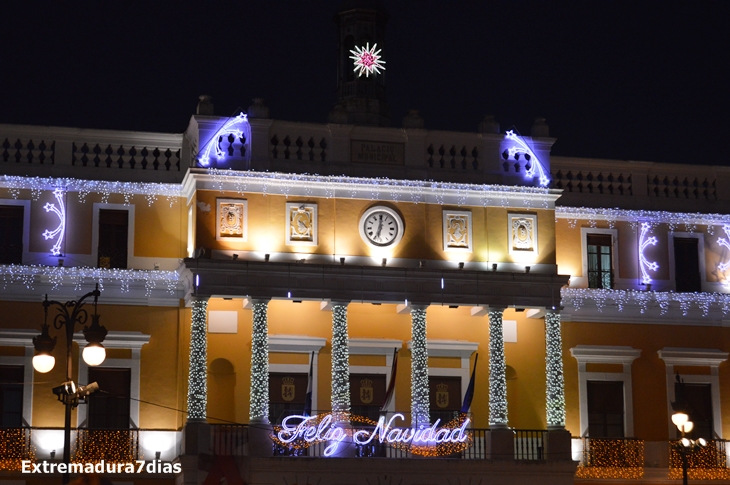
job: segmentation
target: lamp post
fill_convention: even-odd
[[[106,328],[99,325],[99,316],[97,312],[97,302],[100,295],[97,283],[95,290],[84,295],[79,299],[63,303],[55,300],[48,300],[48,294],[43,302],[45,317],[41,329],[41,334],[33,338],[36,354],[33,359],[33,366],[37,372],[46,373],[53,369],[56,360],[51,354],[55,346],[57,337],[51,338],[49,334],[48,313],[50,307],[54,307],[58,312],[53,319],[53,327],[58,330],[65,327],[66,341],[66,381],[61,385],[53,388],[53,392],[65,406],[64,445],[64,451],[63,460],[66,470],[63,475],[63,484],[68,484],[69,480],[71,413],[72,409],[78,406],[81,399],[85,399],[92,392],[98,389],[96,382],[85,386],[77,386],[72,379],[72,343],[76,324],[85,325],[88,320],[88,312],[84,307],[88,298],[93,297],[94,312],[91,316],[91,325],[83,327],[84,338],[90,343],[84,348],[83,359],[88,365],[93,366],[101,364],[105,358],[105,350],[101,343],[106,336],[107,332]]]
[[[678,373],[675,378],[678,385],[677,393],[675,402],[671,403],[674,412],[671,418],[673,423],[681,433],[681,438],[677,446],[681,456],[683,476],[683,485],[688,485],[688,456],[707,444],[706,440],[702,438],[695,440],[687,438],[686,434],[691,432],[694,426],[693,422],[689,420],[689,416],[687,412],[688,408],[684,394],[684,384]]]

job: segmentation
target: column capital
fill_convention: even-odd
[[[244,297],[243,300],[243,308],[246,309],[250,309],[252,308],[254,304],[267,304],[270,302],[271,298],[258,298]]]

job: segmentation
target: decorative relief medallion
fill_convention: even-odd
[[[309,203],[286,203],[286,210],[287,215],[286,226],[286,243],[292,245],[317,245],[317,205]]]
[[[509,214],[509,236],[510,246],[509,248],[510,254],[530,254],[537,255],[537,216],[529,214]]]
[[[243,242],[247,241],[247,201],[239,199],[217,199],[216,216],[216,240],[222,240]]]
[[[459,211],[443,210],[443,243],[444,251],[472,252],[472,219],[471,212],[467,211]]]

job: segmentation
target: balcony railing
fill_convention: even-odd
[[[631,438],[582,438],[582,451],[579,468],[576,472],[576,478],[594,478],[603,479],[607,478],[636,479],[641,478],[644,473],[644,440]]]
[[[687,455],[688,473],[688,478],[692,480],[730,480],[730,469],[728,465],[728,453],[727,440],[714,440],[707,443],[706,447],[698,448],[692,453]],[[671,441],[669,444],[669,479],[682,479],[683,472],[680,445],[678,441]]]
[[[515,459],[520,460],[541,460],[545,459],[544,448],[546,430],[514,430],[515,437],[514,439]]]
[[[139,430],[135,429],[78,429],[74,431],[75,437],[71,462],[97,463],[103,460],[108,463],[130,463],[142,458],[139,443]]]

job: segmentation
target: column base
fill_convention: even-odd
[[[514,432],[505,425],[496,425],[500,427],[490,426],[490,431],[488,434],[487,458],[494,460],[514,460]]]
[[[269,457],[273,456],[273,443],[271,436],[273,432],[273,428],[267,418],[255,418],[250,420],[248,431],[248,456],[259,457]]]
[[[545,437],[546,442],[544,446],[547,461],[572,461],[571,436],[570,432],[566,430],[562,427],[549,427],[548,432]]]

